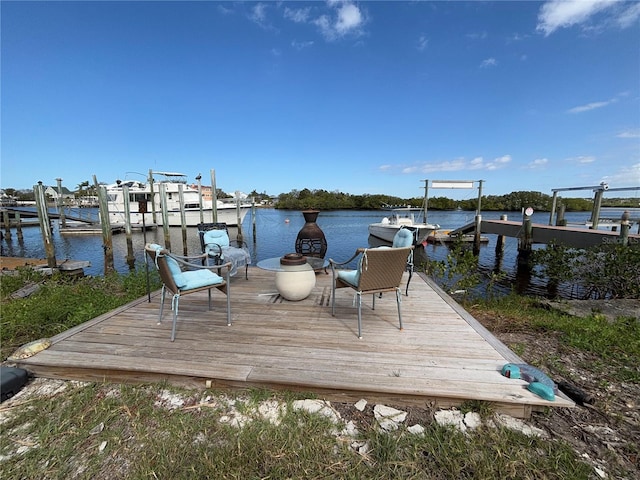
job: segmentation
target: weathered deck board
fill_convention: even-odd
[[[409,296],[402,296],[403,331],[399,330],[395,297],[390,293],[376,300],[376,309],[371,311],[371,296],[363,300],[363,339],[357,339],[357,321],[352,291],[341,289],[336,293],[336,317],[331,316],[331,275],[318,274],[316,287],[308,299],[298,302],[288,302],[275,293],[273,273],[252,268],[248,280],[233,277],[231,288],[232,326],[226,326],[224,295],[215,291],[213,311],[207,311],[207,293],[189,295],[181,299],[176,341],[170,342],[171,316],[170,301],[162,323],[158,324],[160,292],[153,293],[150,304],[145,297],[56,336],[51,347],[19,363],[37,375],[75,379],[138,382],[167,380],[178,384],[203,387],[206,382],[219,387],[255,387],[312,391],[331,399],[366,399],[406,404],[450,406],[471,399],[493,402],[497,410],[526,418],[533,409],[549,406],[565,407],[574,405],[567,397],[558,396],[554,402],[548,402],[525,390],[525,382],[504,378],[499,371],[506,362],[523,362],[428,279],[413,275]]]

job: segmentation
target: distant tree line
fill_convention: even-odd
[[[284,209],[294,209],[298,210],[312,208],[323,210],[350,209],[378,209],[390,206],[404,206],[423,207],[423,198],[416,197],[405,199],[399,197],[377,194],[352,195],[340,192],[329,192],[325,190],[316,190],[302,189],[280,194],[274,204],[275,208]],[[519,191],[500,196],[490,195],[481,197],[481,211],[520,211],[524,208],[530,207],[537,211],[550,211],[552,207],[552,196],[533,191]],[[477,208],[477,199],[454,200],[446,197],[434,197],[428,199],[428,210],[454,210],[459,209],[472,211]],[[559,196],[557,200],[557,206],[564,205],[567,211],[591,211],[593,206],[593,200],[580,198],[563,198]],[[638,207],[638,198],[603,198],[602,207]]]
[[[293,190],[288,193],[282,193],[276,197],[269,195],[264,191],[260,193],[254,190],[249,194],[256,202],[273,203],[274,208],[298,210],[313,208],[323,210],[353,209],[364,210],[373,210],[393,206],[404,206],[423,207],[423,197],[403,198],[381,194],[372,194],[354,195],[337,191],[330,192],[322,189],[312,190],[306,188],[301,190]],[[494,195],[481,196],[481,211],[520,211],[524,208],[530,207],[537,211],[550,211],[552,206],[552,196],[534,191],[520,191],[498,196]],[[477,198],[456,200],[441,196],[428,199],[428,210],[454,210],[458,209],[472,211],[477,208]],[[584,198],[564,198],[558,195],[557,206],[564,205],[567,211],[592,211],[593,200]],[[639,198],[606,198],[602,200],[602,207],[639,207]],[[34,201],[33,189],[18,190],[11,188],[4,188],[5,193],[19,201]],[[87,182],[81,182],[75,196],[95,195],[95,187]],[[230,197],[218,188],[218,198]]]

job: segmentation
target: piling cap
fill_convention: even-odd
[[[628,222],[630,218],[630,214],[629,211],[625,210],[622,215],[621,217],[621,221],[624,222]]]

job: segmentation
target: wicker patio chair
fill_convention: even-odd
[[[221,265],[211,266],[200,266],[191,262],[206,258],[206,254],[195,256],[186,257],[174,255],[160,245],[147,243],[145,247],[146,253],[158,270],[163,285],[162,289],[160,310],[158,324],[162,321],[166,292],[169,291],[172,295],[171,306],[173,313],[173,320],[171,336],[171,341],[175,340],[176,327],[181,296],[206,290],[208,291],[208,309],[212,310],[211,297],[211,289],[217,289],[224,293],[226,297],[227,326],[231,326],[231,315],[229,277],[231,266],[230,262]],[[218,270],[217,274],[211,270]]]
[[[413,245],[408,247],[398,248],[383,247],[366,249],[362,248],[357,249],[355,254],[348,260],[344,262],[339,262],[329,259],[333,277],[332,288],[332,315],[335,316],[335,297],[336,289],[349,287],[356,290],[358,322],[358,338],[362,338],[362,295],[367,294],[372,294],[372,309],[375,309],[375,296],[384,292],[395,291],[398,311],[399,327],[403,329],[401,310],[401,294],[400,285],[406,266],[408,256],[413,249]],[[340,270],[339,267],[348,265],[359,257],[356,270]]]
[[[248,267],[251,262],[251,258],[247,244],[238,242],[232,242],[229,237],[228,228],[226,223],[199,223],[197,227],[201,245],[202,253],[207,255],[205,258],[213,260],[214,265],[219,265],[227,261],[232,263],[232,267],[230,275],[233,276],[237,273],[238,268],[245,267],[245,278],[248,279]]]

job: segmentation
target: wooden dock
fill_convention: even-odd
[[[159,292],[153,292],[150,303],[146,296],[56,336],[50,348],[17,363],[38,376],[92,381],[147,382],[167,381],[184,386],[198,387],[283,389],[315,393],[320,397],[337,401],[356,401],[361,398],[398,405],[430,406],[448,408],[472,399],[491,402],[498,411],[525,418],[534,410],[546,407],[572,407],[573,402],[561,394],[551,403],[527,391],[525,382],[506,378],[499,372],[505,363],[522,361],[430,280],[420,274],[414,275],[408,295],[402,297],[404,331],[399,331],[395,298],[389,293],[376,301],[376,310],[371,310],[371,297],[363,299],[363,339],[357,339],[357,315],[352,292],[341,288],[336,295],[336,317],[331,316],[331,274],[317,273],[317,286],[307,299],[297,302],[286,301],[276,293],[273,273],[250,267],[248,281],[240,274],[231,280],[232,326],[226,326],[223,294],[214,291],[214,311],[207,311],[207,293],[189,295],[181,299],[176,341],[170,342],[171,316],[167,311],[163,323],[158,326]]]
[[[578,248],[587,248],[600,245],[620,243],[620,232],[608,230],[598,230],[585,228],[564,226],[553,226],[542,224],[532,224],[531,233],[532,243],[548,244],[554,242]],[[516,238],[524,237],[522,221],[498,220],[481,220],[481,233],[494,234]],[[453,234],[467,234],[475,229],[475,223],[470,223],[451,232]],[[640,234],[628,233],[628,244],[640,244]]]

